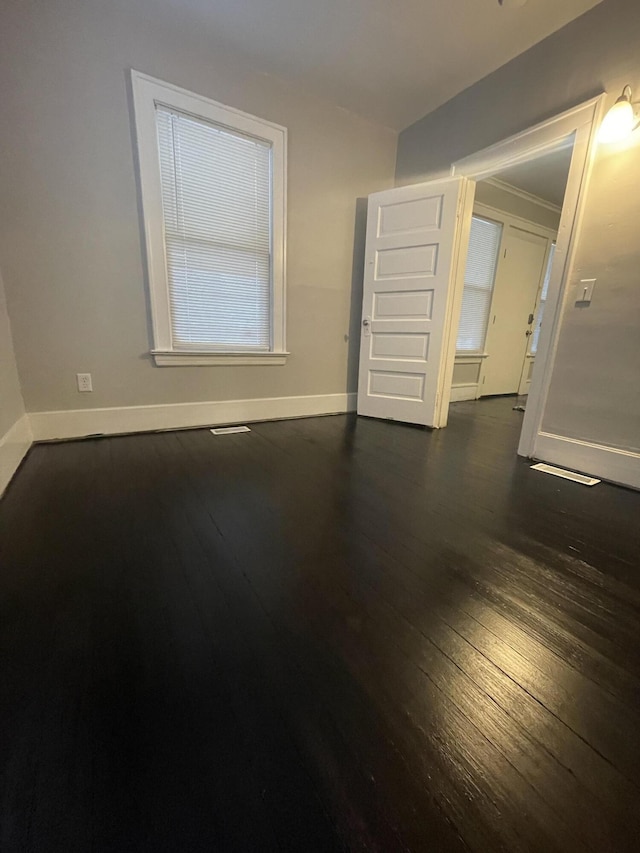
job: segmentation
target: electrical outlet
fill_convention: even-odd
[[[92,377],[90,373],[77,373],[77,386],[79,392],[92,392]]]

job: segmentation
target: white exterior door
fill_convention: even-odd
[[[473,182],[463,178],[455,178],[388,190],[369,196],[365,261],[357,414],[436,427],[446,426],[455,351],[457,323],[451,323],[460,310],[473,200]]]
[[[545,273],[545,264],[548,254],[549,238],[511,225],[503,241],[504,256],[499,265],[494,289],[485,348],[488,356],[485,360],[480,390],[482,396],[519,393],[524,363],[530,361],[526,357],[533,319],[535,315],[537,296],[541,288]]]

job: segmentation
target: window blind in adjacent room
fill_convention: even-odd
[[[465,354],[482,353],[485,343],[486,333],[502,231],[501,224],[473,215],[465,276],[462,307],[457,340],[457,352]]]
[[[164,231],[173,345],[177,349],[206,349],[226,351],[269,351],[271,344],[271,144],[196,117],[157,104],[156,117],[160,162]]]

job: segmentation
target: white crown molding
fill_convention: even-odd
[[[484,183],[534,204],[559,214],[562,212],[562,207],[540,197],[512,185],[495,177],[491,177],[482,181]]]
[[[523,228],[530,232],[552,240],[556,240],[559,231],[525,218],[509,213],[503,211],[496,207],[479,202],[474,204],[474,214],[488,218],[500,223],[504,226],[513,225],[518,228]]]
[[[533,458],[621,485],[640,490],[640,453],[619,449],[541,431],[536,438]]]
[[[218,426],[256,421],[284,419],[342,413],[356,409],[356,394],[339,393],[324,395],[250,399],[230,401],[213,401],[157,405],[36,412],[29,414],[34,441],[76,438],[97,435],[109,435],[160,430]]]
[[[0,439],[0,497],[2,495],[32,444],[32,438],[29,415],[24,414]]]

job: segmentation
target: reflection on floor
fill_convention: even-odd
[[[205,429],[35,447],[0,505],[0,581],[3,701],[0,705],[2,752],[2,853],[64,851],[378,851],[629,851],[638,849],[640,648],[639,495],[604,484],[593,490],[532,471],[514,454],[523,417],[504,399],[454,404],[448,429],[435,432],[347,416],[254,425],[250,434],[214,437]]]

